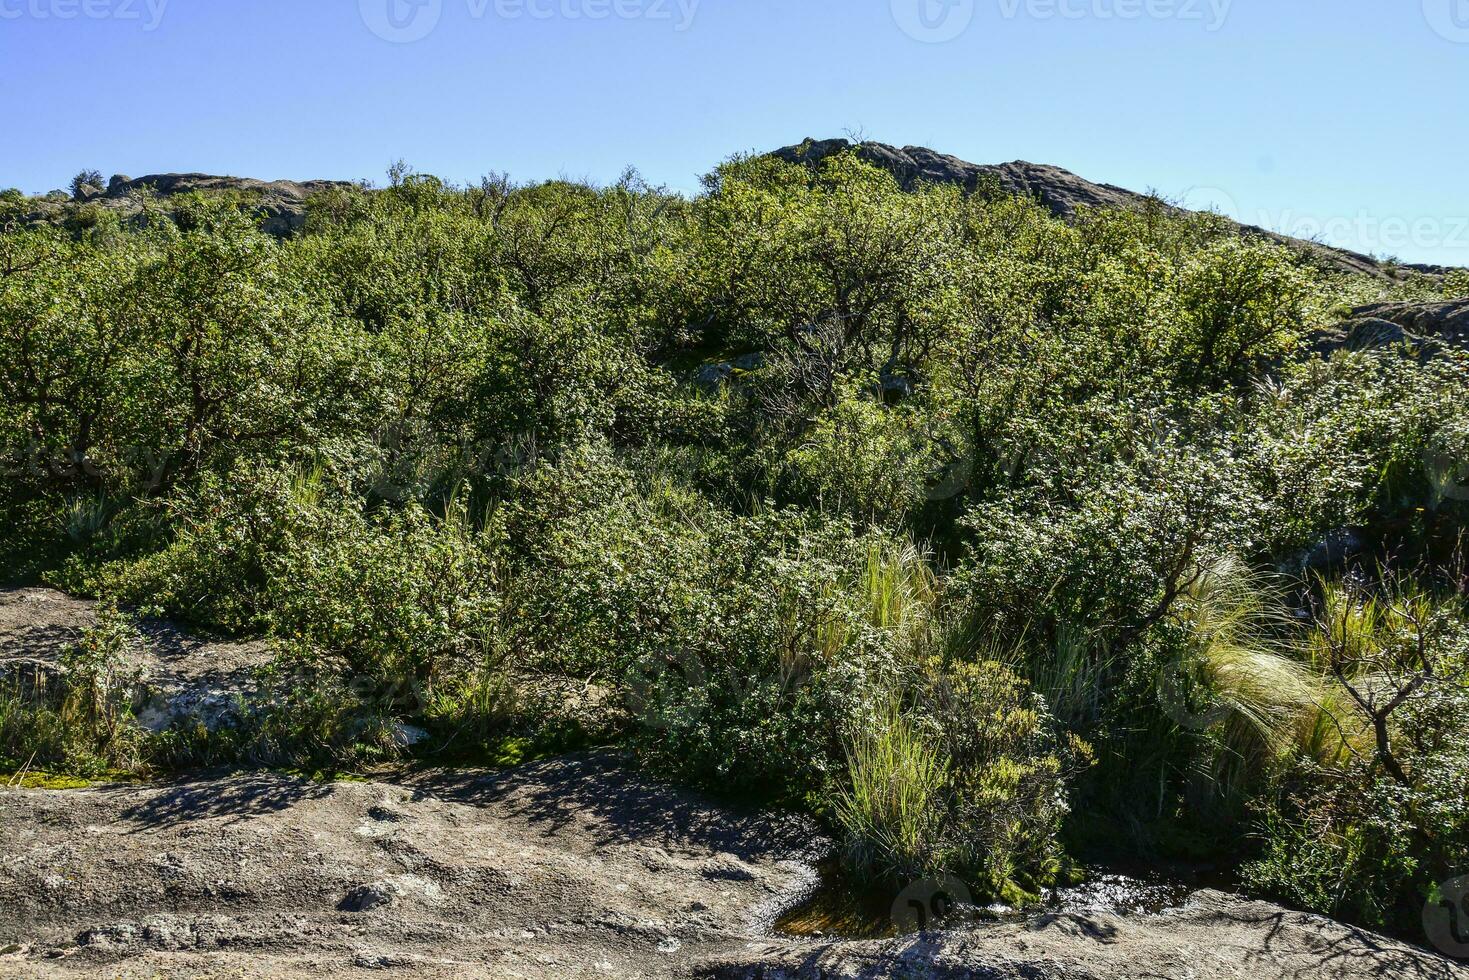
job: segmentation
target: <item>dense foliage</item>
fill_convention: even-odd
[[[63,223],[25,224],[16,194],[0,200],[0,438],[9,476],[0,492],[4,570],[233,634],[270,636],[280,649],[269,702],[231,735],[129,732],[115,673],[130,641],[115,616],[83,644],[71,689],[38,693],[12,679],[0,699],[0,765],[97,771],[211,761],[344,767],[403,751],[395,724],[425,726],[424,754],[615,742],[687,782],[813,809],[844,836],[851,866],[879,879],[951,872],[1018,902],[1064,875],[1070,852],[1109,838],[1148,852],[1236,859],[1256,888],[1307,907],[1381,925],[1417,908],[1436,882],[1469,870],[1469,640],[1464,619],[1469,357],[1447,350],[1312,351],[1308,337],[1352,305],[1390,292],[1198,214],[1094,212],[1066,225],[1026,199],[936,187],[903,194],[888,174],[840,155],[813,171],[764,158],[731,159],[689,200],[626,178],[610,188],[488,180],[465,189],[395,169],[391,186],[320,194],[301,234],[270,238],[240,202],[189,197],[151,203],[128,221],[79,201]],[[1467,283],[1421,277],[1391,287],[1397,296],[1438,297]]]

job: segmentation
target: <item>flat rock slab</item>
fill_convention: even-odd
[[[1193,894],[1183,909],[1158,915],[1125,916],[1068,912],[1044,915],[1030,922],[979,926],[969,930],[859,943],[838,942],[820,946],[774,942],[757,951],[745,950],[726,962],[707,963],[704,975],[717,980],[821,980],[892,977],[920,980],[1163,980],[1357,980],[1364,977],[1385,980],[1461,980],[1469,977],[1469,969],[1423,950],[1319,917],[1212,891]]]
[[[246,774],[160,785],[98,787],[81,791],[0,791],[0,950],[0,977],[395,976],[432,977],[689,977],[702,956],[735,953],[813,885],[814,829],[802,819],[774,814],[741,815],[630,775],[615,756],[598,754],[531,764],[509,772],[422,772],[391,782],[319,784],[276,774]]]
[[[633,775],[616,755],[599,753],[541,762],[502,772],[423,771],[379,782],[320,784],[276,774],[239,774],[167,784],[0,792],[0,957],[0,978],[140,978],[362,976],[443,978],[688,977],[751,980],[795,978],[980,978],[1046,980],[1393,978],[1464,980],[1469,970],[1431,953],[1310,915],[1207,891],[1195,894],[1183,910],[1153,916],[1068,913],[879,942],[773,937],[769,923],[810,889],[825,844],[802,818],[768,813],[739,813]]]

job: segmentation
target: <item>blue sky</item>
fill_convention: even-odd
[[[1284,230],[1403,259],[1469,266],[1469,0],[238,0],[0,0],[0,185],[44,192],[84,167],[130,174],[191,170],[271,177],[378,179],[395,157],[455,181],[502,169],[521,179],[567,176],[609,181],[630,164],[654,182],[693,191],[699,175],[726,155],[854,130],[889,143],[927,145],[980,163],[1024,159],[1061,165],[1092,179],[1160,192]]]

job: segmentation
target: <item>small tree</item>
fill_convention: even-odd
[[[1335,679],[1371,729],[1374,759],[1399,784],[1411,788],[1415,783],[1393,743],[1395,713],[1436,690],[1461,686],[1469,672],[1462,645],[1466,639],[1446,604],[1436,603],[1409,578],[1388,574],[1383,594],[1375,597],[1353,583],[1329,588],[1318,621],[1317,658]]]
[[[101,173],[96,170],[83,170],[73,177],[70,183],[70,190],[74,199],[82,200],[96,193],[101,193],[105,187]]]

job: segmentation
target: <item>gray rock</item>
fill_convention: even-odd
[[[1327,358],[1340,351],[1363,351],[1402,345],[1412,348],[1420,358],[1431,358],[1447,348],[1469,349],[1469,299],[1442,302],[1373,304],[1354,309],[1345,320],[1333,327],[1315,332],[1309,339],[1309,350]]]
[[[878,385],[879,393],[885,402],[894,403],[910,397],[914,391],[914,383],[908,376],[885,366],[880,373]]]
[[[359,886],[348,893],[338,905],[338,910],[359,913],[392,904],[397,894],[384,882],[375,882]]]
[[[1357,527],[1343,527],[1329,531],[1314,546],[1302,553],[1294,564],[1297,569],[1304,571],[1323,571],[1338,567],[1347,561],[1364,553],[1369,548],[1364,529]]]
[[[354,186],[347,182],[318,180],[301,182],[285,180],[269,181],[194,173],[150,174],[136,179],[119,174],[110,178],[106,190],[87,191],[85,199],[128,218],[141,212],[145,196],[165,201],[180,195],[197,192],[208,196],[233,195],[256,207],[265,231],[276,236],[288,236],[304,226],[307,213],[307,203],[312,196],[327,190]],[[55,220],[66,212],[54,206],[72,200],[65,191],[56,191],[39,202],[44,206],[29,218],[34,221]]]
[[[258,690],[255,672],[271,660],[271,650],[265,642],[221,642],[198,637],[164,621],[143,622],[141,647],[127,656],[137,675],[131,691],[133,712],[139,724],[152,731],[200,725],[211,732],[238,724]],[[29,693],[64,681],[63,655],[96,620],[95,603],[43,588],[0,589],[0,682],[11,679]]]
[[[760,352],[752,352],[737,357],[729,361],[707,364],[700,367],[694,377],[695,385],[708,392],[715,392],[725,383],[740,373],[756,370],[764,363],[764,355]]]
[[[320,783],[276,773],[239,773],[149,784],[102,786],[76,791],[0,789],[0,920],[10,952],[0,951],[0,976],[48,980],[84,976],[238,976],[275,980],[340,973],[328,963],[399,969],[403,977],[521,977],[534,980],[611,976],[651,978],[934,977],[1061,980],[1187,977],[1197,980],[1361,980],[1402,976],[1428,980],[1466,980],[1469,971],[1428,951],[1313,916],[1214,892],[1201,892],[1157,915],[1086,909],[875,941],[778,936],[770,923],[811,892],[817,863],[832,852],[811,822],[784,813],[734,810],[638,776],[617,755],[602,753],[545,760],[507,771],[423,770],[400,773],[401,783]],[[363,821],[388,804],[410,821]],[[60,869],[70,882],[63,890],[47,886]]]
[[[1414,977],[1423,980],[1465,980],[1469,971],[1434,953],[1311,915],[1208,890],[1195,893],[1180,910],[1156,915],[1063,912],[1044,914],[1028,922],[988,924],[885,940],[854,942],[820,940],[755,942],[737,955],[710,959],[698,975],[719,980],[826,980],[830,978],[902,977],[917,980],[1129,980],[1146,977],[1198,980],[1353,980],[1380,977]]]
[[[1401,328],[1409,337],[1430,342],[1443,343],[1460,347],[1469,347],[1469,298],[1441,302],[1372,304],[1352,311],[1353,321],[1371,320],[1391,323]]]
[[[716,391],[733,375],[733,366],[729,363],[718,363],[701,366],[693,379],[697,387],[710,392]]]

